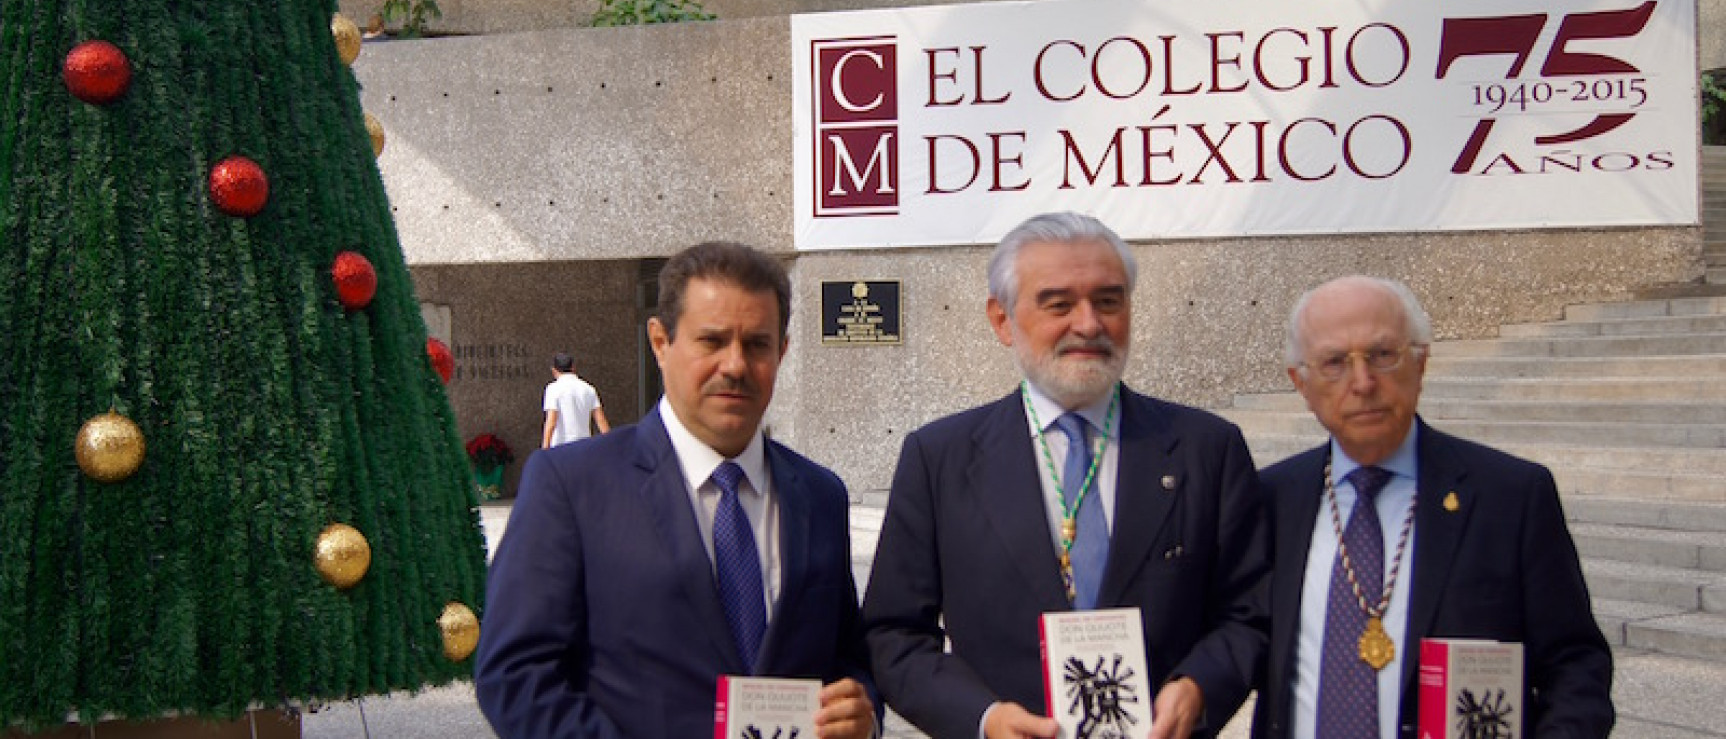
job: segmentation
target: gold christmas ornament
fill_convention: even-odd
[[[357,58],[360,52],[362,41],[361,31],[355,23],[340,13],[336,13],[332,17],[330,25],[339,57],[345,65],[351,65]]]
[[[380,156],[385,146],[385,132],[380,122],[368,112],[364,114],[364,125],[369,136],[375,157]]]
[[[371,558],[371,550],[365,537],[354,527],[341,523],[329,524],[319,535],[314,550],[315,566],[323,579],[338,588],[345,589],[357,584],[367,572]]]
[[[118,482],[129,477],[141,466],[145,455],[145,439],[139,427],[131,419],[111,411],[92,418],[85,422],[76,437],[75,456],[80,469],[90,478],[106,483]]]
[[[459,602],[451,601],[445,607],[438,621],[442,635],[444,655],[452,661],[459,662],[470,656],[477,647],[480,631],[480,625],[478,619],[469,607]]]

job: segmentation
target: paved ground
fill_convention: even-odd
[[[1620,717],[1614,736],[1635,739],[1726,739],[1726,665],[1653,653],[1623,650],[1616,653],[1617,665],[1613,697]],[[399,694],[328,706],[303,718],[304,739],[484,739],[495,736],[476,707],[470,683],[461,683],[411,694]],[[863,507],[853,507],[854,553],[861,569],[866,567],[879,525],[879,510]],[[484,510],[488,537],[495,541],[507,521],[507,508],[492,506]],[[887,739],[913,739],[924,736],[894,716],[888,716]],[[1246,711],[1224,731],[1224,739],[1246,739]]]

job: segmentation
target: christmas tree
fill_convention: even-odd
[[[160,0],[0,0],[0,270],[8,284],[0,293],[0,729],[112,717],[234,716],[254,706],[289,707],[450,681],[470,673],[486,564],[471,476],[444,392],[450,354],[426,335],[393,224],[350,64],[360,37],[329,0],[182,1]]]

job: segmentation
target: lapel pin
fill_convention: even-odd
[[[1177,480],[1175,476],[1171,475],[1166,475],[1161,478],[1161,485],[1164,490],[1172,492],[1175,489]]]
[[[1457,495],[1454,491],[1450,491],[1443,500],[1443,507],[1448,512],[1455,512],[1459,510],[1460,506]]]

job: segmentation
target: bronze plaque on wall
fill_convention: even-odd
[[[822,281],[821,287],[822,343],[826,345],[876,345],[901,343],[901,285],[899,281]]]

